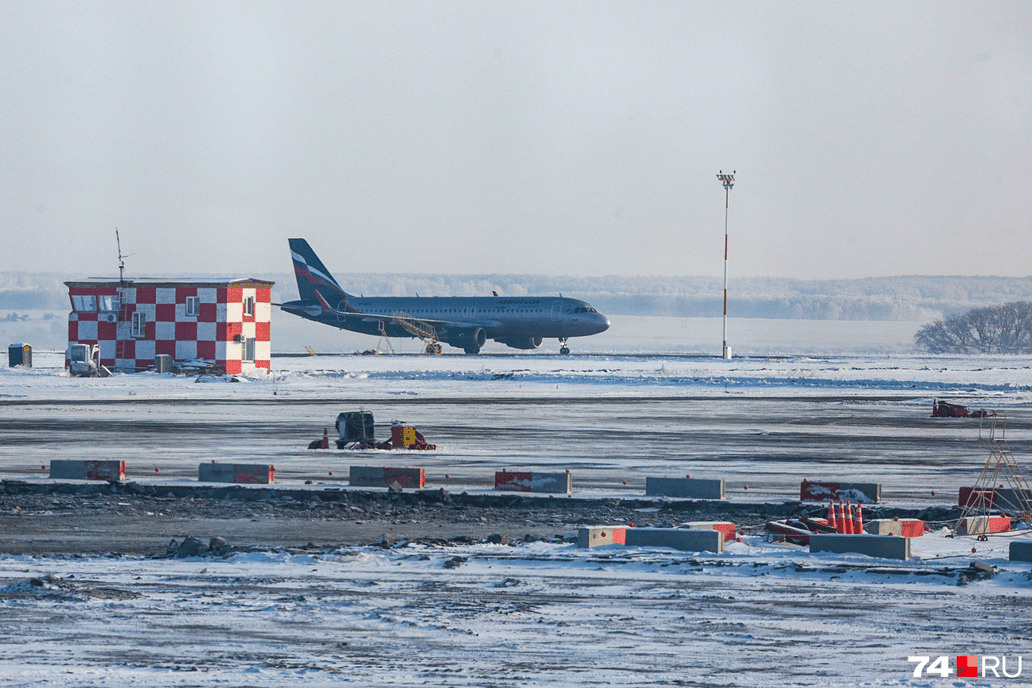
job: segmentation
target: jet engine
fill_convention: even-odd
[[[474,354],[479,352],[486,342],[487,338],[486,331],[481,327],[467,329],[449,330],[444,338],[445,342],[454,347],[461,348],[468,354]]]
[[[542,337],[531,337],[529,338],[517,338],[495,339],[500,343],[512,348],[526,350],[530,350],[538,348],[542,343]]]

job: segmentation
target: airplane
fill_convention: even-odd
[[[540,346],[545,338],[557,338],[560,344],[560,354],[569,355],[568,338],[602,333],[609,328],[611,321],[586,302],[568,297],[498,297],[357,297],[345,292],[325,267],[304,238],[290,238],[289,243],[300,299],[278,304],[283,311],[317,322],[360,333],[392,337],[423,337],[435,353],[440,353],[440,341],[462,350],[468,354],[478,354],[489,338],[514,349],[531,350]]]

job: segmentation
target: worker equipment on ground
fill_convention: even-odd
[[[372,412],[359,411],[343,412],[338,415],[335,424],[339,436],[336,442],[337,447],[342,449],[355,444],[368,444],[375,443],[374,420]]]
[[[860,535],[865,534],[861,506],[839,501],[838,504],[829,501],[828,518],[814,518],[806,517],[768,522],[765,527],[771,538],[802,545],[809,544],[811,534],[843,534]]]
[[[437,446],[427,442],[424,436],[413,426],[405,425],[396,421],[392,422],[392,435],[390,441],[378,442],[375,438],[373,413],[362,410],[358,411],[340,413],[335,421],[338,437],[335,442],[338,449],[375,449],[386,450],[399,449],[422,450],[435,450]],[[328,440],[314,440],[309,446],[310,449],[327,448]]]
[[[392,432],[391,443],[394,448],[402,448],[416,450],[435,450],[437,446],[427,443],[424,436],[413,426],[394,424],[392,427]]]
[[[995,416],[993,411],[983,409],[971,411],[966,407],[962,405],[949,403],[941,400],[933,399],[932,417],[947,418],[965,417],[980,418]]]
[[[329,433],[326,428],[323,428],[323,439],[316,439],[312,440],[309,444],[309,449],[329,449]]]

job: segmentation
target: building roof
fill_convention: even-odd
[[[206,277],[196,278],[180,278],[176,277],[156,278],[126,278],[122,283],[116,278],[91,277],[83,280],[64,281],[65,286],[78,288],[124,286],[129,288],[138,287],[245,287],[270,287],[274,285],[273,281],[251,278]]]

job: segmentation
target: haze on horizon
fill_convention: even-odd
[[[730,275],[823,279],[907,274],[1032,275],[1032,25],[1027,2],[528,2],[72,2],[0,0],[0,125],[1,270],[114,274],[114,228],[119,227],[132,274],[288,272],[287,237],[305,236],[331,270],[345,272],[719,275],[722,271],[724,200],[717,170],[738,170],[730,208]]]

